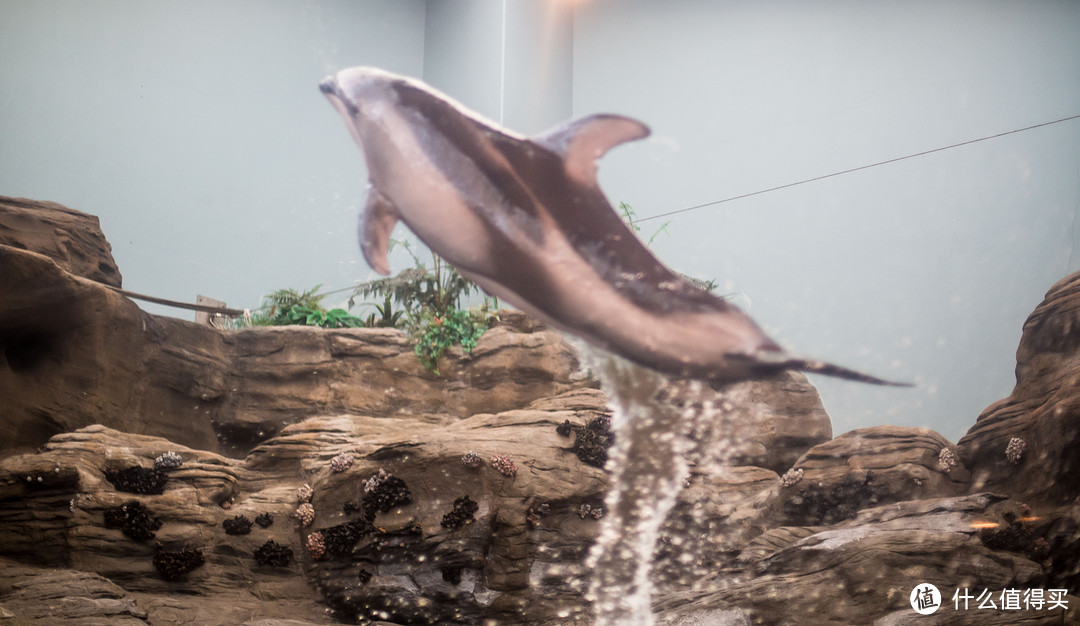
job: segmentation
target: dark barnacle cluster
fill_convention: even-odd
[[[607,460],[608,450],[614,442],[614,434],[610,428],[610,418],[606,416],[599,416],[589,421],[585,427],[575,426],[566,421],[556,429],[561,436],[569,436],[572,432],[576,438],[570,450],[584,463],[594,467],[603,468]]]
[[[105,526],[109,528],[120,528],[125,535],[136,541],[145,541],[154,537],[154,532],[162,527],[162,521],[154,516],[152,512],[137,501],[131,500],[119,506],[105,508],[104,513]]]
[[[1003,517],[1005,523],[992,527],[980,528],[978,534],[981,541],[986,547],[995,550],[1004,550],[1014,552],[1023,553],[1030,559],[1037,562],[1046,559],[1050,554],[1049,544],[1043,537],[1036,537],[1031,527],[1011,512],[1006,512]]]
[[[412,502],[411,494],[405,482],[397,477],[380,470],[380,472],[368,480],[365,485],[365,494],[362,500],[363,512],[368,519],[373,519],[376,513],[385,513],[396,507],[408,505]]]
[[[137,466],[133,466],[120,470],[105,470],[105,477],[117,490],[131,493],[144,494],[161,494],[168,479],[168,475],[158,469],[150,469]]]
[[[274,523],[274,519],[272,514],[268,513],[263,513],[255,517],[254,522],[258,525],[263,528],[268,528]]]
[[[830,525],[853,517],[860,509],[875,506],[879,502],[880,486],[873,484],[873,473],[868,470],[862,480],[854,474],[848,474],[839,482],[829,487],[824,487],[813,484],[803,488],[783,503],[783,512],[791,519],[805,525]]]
[[[441,526],[451,530],[457,529],[475,520],[474,514],[478,511],[479,507],[478,503],[470,499],[468,495],[455,499],[453,504],[453,508],[451,512],[444,515],[441,522]]]
[[[327,528],[321,529],[325,551],[333,556],[346,556],[350,554],[354,546],[361,538],[375,532],[375,528],[367,519],[361,519],[348,522]]]
[[[371,572],[365,569],[361,568],[358,572],[358,582],[362,585],[366,585],[372,579],[373,575]]]
[[[452,585],[456,586],[460,584],[462,579],[462,574],[463,568],[459,567],[445,567],[440,569],[443,580]]]
[[[279,544],[272,540],[268,540],[254,552],[254,557],[257,563],[270,566],[283,567],[287,566],[293,557],[293,552],[291,548]]]
[[[354,500],[347,500],[343,505],[343,511],[345,515],[351,515],[362,511],[363,510],[361,505],[356,503]]]
[[[252,529],[252,521],[244,515],[238,515],[226,520],[222,524],[227,534],[234,535],[242,535],[249,534]]]
[[[168,551],[159,549],[153,559],[153,564],[165,580],[174,581],[204,564],[205,560],[201,551],[197,549],[185,549],[177,551]]]

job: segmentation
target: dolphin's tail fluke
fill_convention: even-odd
[[[826,375],[849,380],[871,384],[902,387],[913,387],[913,383],[890,381],[866,374],[841,366],[819,360],[800,357],[783,352],[761,351],[754,355],[738,355],[755,363],[755,368],[765,372],[775,372],[781,370],[791,369]]]

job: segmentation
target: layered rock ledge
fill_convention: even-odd
[[[49,203],[0,197],[0,348],[0,393],[5,437],[0,447],[0,619],[14,623],[290,625],[340,623],[441,624],[591,624],[584,560],[604,513],[607,399],[560,336],[513,313],[486,334],[472,355],[452,354],[438,378],[419,367],[405,335],[391,330],[329,330],[293,327],[223,331],[146,313],[108,287],[110,255],[94,219]],[[701,392],[695,403],[725,407],[699,444],[724,448],[720,463],[694,468],[664,528],[655,569],[654,613],[663,624],[1080,624],[1080,507],[1075,340],[1080,273],[1056,284],[1027,322],[1017,357],[1017,386],[1011,396],[989,407],[957,445],[931,430],[885,426],[860,429],[835,437],[815,391],[800,373]],[[1069,608],[953,610],[951,593],[957,591],[1052,590]],[[929,581],[946,596],[939,614],[921,618],[908,605],[912,588]],[[59,214],[80,227],[50,226]]]

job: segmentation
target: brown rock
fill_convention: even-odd
[[[574,454],[574,431],[610,414],[605,394],[577,370],[577,356],[560,337],[518,313],[505,313],[472,354],[452,353],[437,378],[420,367],[404,334],[386,329],[328,330],[300,327],[222,331],[144,313],[129,301],[27,247],[0,245],[0,394],[6,437],[0,447],[0,620],[16,623],[181,623],[295,626],[374,618],[399,623],[589,624],[585,557],[597,536],[610,476]],[[699,418],[687,423],[689,478],[662,529],[653,574],[656,619],[665,624],[909,623],[908,593],[919,582],[934,582],[948,599],[957,587],[1075,589],[1080,582],[1080,517],[1075,498],[1073,327],[1080,301],[1080,277],[1057,284],[1025,326],[1013,396],[989,409],[957,448],[930,430],[890,427],[860,429],[831,440],[830,424],[812,387],[799,373],[714,389],[681,381],[664,388],[669,403]],[[183,457],[157,496],[120,492],[105,476],[111,470],[150,466],[166,450]],[[1069,595],[1070,610],[1016,613],[973,610],[948,616],[948,624],[1071,623],[1080,600]],[[135,500],[161,522],[151,538],[104,525],[105,510]],[[175,581],[165,581],[152,564],[157,550],[199,549],[206,562]],[[253,552],[270,539],[294,551],[285,567],[257,564]],[[272,513],[275,523],[240,536],[225,533],[223,521]],[[314,521],[302,527],[294,517],[301,484],[314,486]],[[1028,441],[1018,464],[1000,462],[1014,435]],[[325,553],[315,557],[305,546],[318,531]],[[464,495],[473,503],[443,522]],[[942,463],[942,449],[958,452],[957,464]],[[342,454],[354,459],[347,468],[330,466]]]
[[[894,502],[960,495],[968,491],[970,478],[968,473],[960,464],[947,469],[940,462],[941,449],[951,449],[951,444],[939,434],[928,429],[890,426],[881,426],[854,430],[814,447],[801,457],[792,470],[791,480],[797,480],[779,492],[783,523],[809,525],[836,523],[854,515],[860,509]]]
[[[56,203],[4,196],[0,196],[0,244],[34,252],[50,257],[68,272],[98,282],[121,288],[121,276],[111,253],[111,248],[100,228],[98,218],[63,206]]]
[[[534,329],[523,334],[504,326],[487,332],[471,356],[458,351],[447,357],[441,378],[421,368],[404,333],[393,329],[324,329],[309,327],[271,327],[224,331],[142,312],[133,302],[100,285],[69,274],[44,255],[0,245],[0,294],[0,384],[10,436],[0,440],[0,455],[36,448],[55,434],[98,423],[133,433],[153,433],[185,445],[239,455],[287,425],[312,415],[345,412],[382,416],[433,413],[456,417],[523,407],[537,399],[591,383],[578,374],[575,354],[556,333]]]
[[[93,626],[106,623],[111,624],[145,626],[148,614],[125,589],[94,573],[71,570],[50,570],[24,565],[5,559],[0,559],[0,620],[14,619],[16,624],[73,624],[83,626]]]
[[[912,588],[927,581],[937,586],[948,604],[957,588],[995,590],[1045,587],[1042,567],[1019,554],[987,548],[979,539],[972,523],[985,520],[999,498],[985,494],[897,503],[864,510],[849,521],[828,528],[776,529],[757,539],[743,551],[746,568],[720,572],[694,591],[671,592],[653,606],[663,617],[659,623],[676,624],[723,614],[748,616],[754,623],[783,624],[868,624],[893,613],[914,615],[908,602]],[[1008,623],[1019,614],[1037,624],[1060,623],[1067,613],[1060,610],[1037,612],[980,612],[973,608],[968,612],[950,612],[949,622],[927,622],[956,624]]]
[[[793,466],[803,453],[815,445],[828,441],[832,436],[831,421],[814,387],[801,372],[786,371],[764,380],[742,382],[724,387],[721,393],[711,400],[728,409],[721,412],[722,423],[719,427],[726,448],[724,464],[729,465],[749,465],[765,468],[781,474]]]
[[[1016,385],[1011,395],[987,408],[957,446],[960,457],[973,474],[972,490],[991,490],[1016,496],[1028,503],[1043,502],[1054,505],[1069,504],[1080,498],[1080,395],[1077,387],[1080,375],[1076,359],[1080,345],[1080,272],[1057,282],[1026,321],[1017,354]],[[1022,442],[1022,456],[1009,458],[1007,451],[1014,438]]]

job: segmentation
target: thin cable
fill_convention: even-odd
[[[893,163],[959,147],[1031,130],[1080,118],[1080,114],[1026,127],[966,141],[917,153],[815,177],[761,190],[651,216],[635,219],[635,223],[666,217],[724,203],[746,198],[800,185]],[[320,296],[325,296],[355,289],[355,286],[325,292]],[[505,0],[504,1],[504,42],[505,46]],[[500,119],[502,115],[502,104],[500,100]],[[505,63],[505,49],[503,53]]]
[[[670,216],[720,204],[780,190],[872,168],[976,143],[1006,136],[1072,120],[1080,119],[1080,115],[1071,116],[1026,127],[966,141],[933,149],[832,173],[752,192],[705,203],[638,219],[636,223]]]

